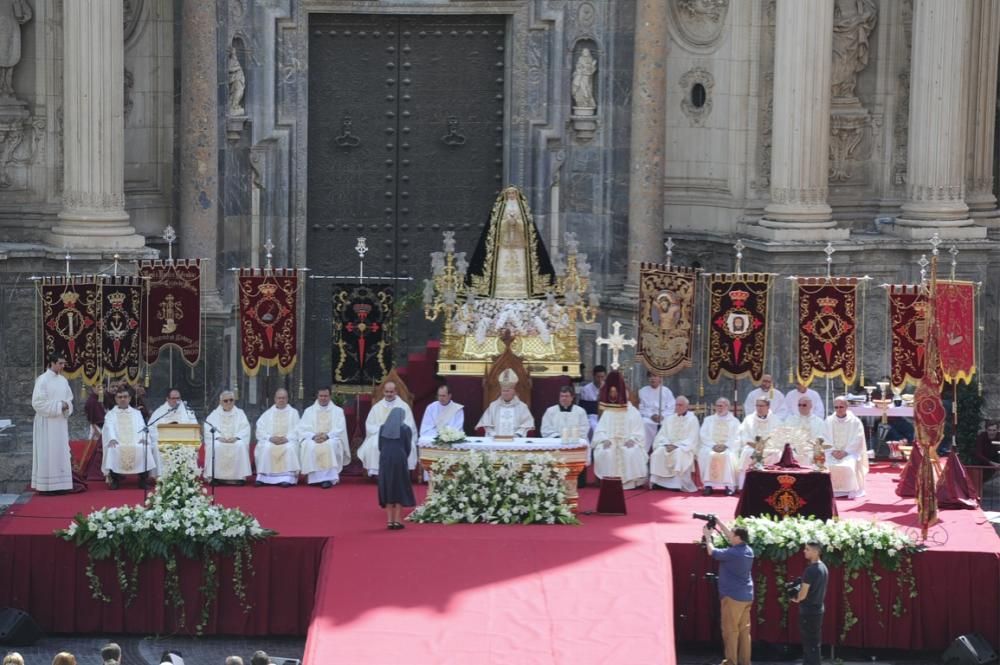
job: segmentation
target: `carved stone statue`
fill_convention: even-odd
[[[21,59],[21,43],[20,26],[31,20],[32,16],[32,9],[26,0],[0,0],[0,97],[13,97],[14,93],[12,81],[14,68]]]
[[[869,60],[869,37],[877,22],[878,9],[875,0],[836,0],[834,14],[832,69],[832,94],[834,98],[854,99],[857,80],[857,74],[865,69]]]
[[[584,48],[577,60],[572,76],[572,95],[575,108],[596,109],[596,104],[594,93],[594,78],[597,68],[597,63],[588,48]]]
[[[230,47],[228,51],[228,63],[227,67],[228,79],[228,116],[242,116],[246,115],[244,104],[244,98],[246,86],[245,74],[234,47]]]

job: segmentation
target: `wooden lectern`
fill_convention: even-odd
[[[201,427],[197,424],[188,424],[173,423],[157,425],[158,443],[160,446],[167,445],[179,445],[197,447],[201,446]]]

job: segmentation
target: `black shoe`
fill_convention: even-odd
[[[706,486],[703,490],[702,492],[704,496],[711,496],[713,492],[712,488]]]
[[[139,473],[138,485],[139,489],[143,489],[144,490],[148,488],[148,473]]]
[[[245,486],[246,482],[245,480],[237,480],[236,482],[235,480],[235,485],[240,487]]]
[[[333,483],[329,481],[325,481],[320,484],[321,489],[330,489],[333,485]]]
[[[734,494],[734,490],[731,488],[726,487],[725,494],[727,496],[733,496]]]
[[[258,480],[257,479],[254,483],[254,486],[257,487],[261,487],[265,484],[262,481]]]
[[[111,490],[115,490],[119,489],[119,480],[118,475],[112,472],[108,481],[108,488]]]
[[[292,484],[288,482],[283,482],[279,484],[279,485],[284,488],[287,488],[292,486]]]

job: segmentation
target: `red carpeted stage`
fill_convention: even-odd
[[[674,662],[674,642],[716,640],[714,589],[703,577],[713,566],[695,543],[702,524],[690,518],[693,512],[734,513],[736,498],[639,491],[628,493],[628,517],[582,516],[582,527],[409,525],[405,532],[386,532],[373,485],[351,479],[328,492],[312,488],[218,488],[217,500],[249,511],[281,535],[255,549],[256,576],[249,585],[255,610],[245,616],[225,584],[207,633],[247,635],[308,634],[306,662],[433,663],[451,662],[522,663]],[[116,592],[110,605],[92,601],[85,572],[86,555],[50,535],[80,510],[141,501],[139,490],[92,490],[84,494],[33,498],[0,518],[0,605],[26,609],[49,633],[171,632],[175,629],[172,612],[164,603],[162,563],[143,565],[138,599],[127,609]],[[879,585],[882,610],[878,611],[865,574],[852,582],[851,604],[860,619],[844,640],[849,646],[943,649],[959,634],[975,631],[1000,646],[1000,542],[979,510],[942,512],[943,524],[931,533],[939,543],[915,559],[916,599],[904,598],[907,611],[899,619],[890,614],[896,578],[885,573]],[[913,501],[896,498],[890,470],[876,465],[869,479],[868,497],[838,503],[841,517],[886,520],[908,529],[917,526]],[[798,642],[795,608],[784,628],[772,585],[762,622],[753,621],[754,638],[775,642]],[[827,601],[826,642],[833,640],[843,619],[840,572],[833,570]],[[197,621],[200,561],[182,563],[189,627]],[[112,563],[99,565],[106,592],[115,588]],[[580,504],[585,510],[596,504],[596,490],[583,490]],[[798,556],[788,563],[791,575],[802,569]],[[231,567],[221,566],[221,580],[231,577]]]

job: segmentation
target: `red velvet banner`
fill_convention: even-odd
[[[238,278],[242,365],[248,376],[256,376],[261,366],[277,367],[280,374],[289,374],[294,367],[297,359],[297,345],[296,300],[298,288],[298,278],[295,269],[241,269]]]
[[[641,358],[649,371],[661,376],[670,376],[692,365],[694,330],[694,305],[697,288],[697,271],[681,268],[667,270],[666,266],[645,263],[640,266],[639,327],[637,356]]]
[[[890,285],[888,294],[891,361],[890,379],[892,387],[902,389],[908,384],[915,384],[923,377],[925,347],[928,327],[926,294],[922,292],[919,285]]]
[[[971,382],[976,370],[975,349],[976,327],[975,306],[975,286],[972,282],[949,281],[937,281],[935,308],[937,331],[937,346],[940,359],[943,380],[951,382],[958,381]]]
[[[143,335],[145,339],[143,354],[146,364],[156,364],[162,349],[171,346],[176,347],[181,353],[182,359],[191,367],[199,362],[201,325],[200,263],[198,259],[169,261],[142,261],[138,273],[149,281],[148,316],[143,319]]]
[[[853,384],[857,370],[856,323],[856,308],[858,279],[854,278],[823,278],[801,278],[797,279],[798,301],[798,321],[799,325],[797,374],[799,382],[808,385],[816,378],[840,378],[848,385]]]
[[[723,375],[735,379],[749,377],[754,383],[759,383],[764,372],[768,331],[767,327],[769,298],[769,292],[773,279],[771,273],[714,274],[710,281],[709,337],[707,351],[708,379],[714,383]]]
[[[65,357],[66,363],[64,374],[68,378],[82,377],[87,384],[94,384],[100,381],[101,341],[98,323],[101,319],[101,292],[96,276],[80,277],[47,277],[42,280],[40,290],[43,350],[45,356],[59,352]]]
[[[101,337],[101,367],[102,379],[125,377],[132,384],[137,382],[140,372],[140,350],[141,332],[140,319],[142,307],[143,286],[140,278],[129,276],[107,277],[101,285],[101,317],[98,323]]]

